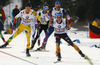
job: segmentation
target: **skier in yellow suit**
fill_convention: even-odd
[[[32,11],[30,3],[27,3],[24,10],[20,11],[20,13],[16,15],[14,21],[15,22],[13,27],[15,27],[16,20],[15,19],[18,19],[16,18],[21,17],[22,20],[21,23],[15,33],[15,34],[10,37],[4,45],[0,46],[0,48],[6,48],[6,47],[12,40],[13,39],[18,36],[21,32],[25,31],[27,39],[27,45],[26,52],[26,56],[31,56],[29,52],[30,46],[30,42],[31,28],[31,24],[36,22],[37,20],[35,16],[33,14],[33,9]]]

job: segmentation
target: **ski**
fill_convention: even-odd
[[[54,63],[56,64],[57,63],[63,62],[61,61],[55,61]]]
[[[11,48],[13,47],[3,47],[5,48],[0,48],[1,49],[6,49]]]
[[[34,50],[29,50],[29,52],[49,52],[49,50],[40,50],[42,51]],[[22,53],[25,53],[27,51],[22,51]]]
[[[39,50],[41,51],[37,50],[30,50],[30,52],[49,52],[49,50]]]
[[[87,56],[84,58],[90,63],[88,64],[93,65],[93,63],[89,57]]]

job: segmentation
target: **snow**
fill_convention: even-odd
[[[67,45],[67,44],[64,40],[60,40],[62,41],[61,48],[62,62],[60,63],[55,64],[52,62],[56,61],[57,58],[56,57],[55,53],[56,47],[54,33],[51,35],[48,41],[48,43],[46,47],[47,50],[49,50],[49,52],[30,52],[31,56],[32,57],[26,57],[26,54],[21,52],[25,51],[26,47],[26,43],[27,43],[25,34],[23,31],[19,36],[12,40],[8,47],[13,47],[8,49],[7,48],[5,49],[0,49],[0,51],[2,51],[10,54],[21,58],[27,60],[28,62],[18,59],[9,55],[5,54],[0,52],[0,65],[35,65],[30,63],[29,62],[32,62],[38,65],[90,65],[87,60],[86,60],[79,55],[74,49],[73,47]],[[68,32],[69,37],[73,40],[75,39],[79,39],[81,43],[80,44],[76,42],[74,43],[79,46],[79,47],[83,52],[85,54],[90,57],[94,65],[100,65],[100,49],[93,47],[94,48],[89,47],[94,44],[95,44],[99,45],[100,39],[91,39],[87,38],[87,32],[85,31],[77,31],[75,30],[77,29],[73,28],[69,31]],[[41,42],[42,44],[42,40],[44,39],[44,32],[42,32],[41,37]],[[5,35],[3,34],[6,40],[12,35],[7,35],[7,34]],[[34,49],[37,49],[38,47],[38,45],[36,44]],[[0,45],[4,44],[3,43],[1,39],[0,38],[1,43]],[[76,32],[76,34],[74,33],[72,32]]]

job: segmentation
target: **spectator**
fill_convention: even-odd
[[[19,12],[18,5],[15,5],[15,7],[12,12],[13,19]]]
[[[13,22],[14,17],[19,13],[18,5],[15,5],[15,7],[12,12],[12,19],[13,17],[12,22]],[[12,23],[11,26],[10,26],[12,30]]]

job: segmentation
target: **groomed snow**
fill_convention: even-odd
[[[19,36],[12,40],[12,41],[9,45],[9,47],[13,47],[8,49],[7,48],[5,49],[0,49],[0,51],[4,51],[5,52],[21,58],[26,60],[37,64],[38,65],[90,65],[87,60],[83,59],[72,47],[67,45],[67,44],[64,40],[60,40],[62,41],[61,47],[62,61],[61,63],[54,64],[53,62],[56,61],[57,58],[56,57],[55,52],[56,48],[54,33],[51,35],[48,41],[48,43],[46,47],[47,50],[49,50],[49,52],[29,52],[31,53],[31,57],[26,57],[26,54],[21,52],[25,51],[26,47],[26,43],[27,43],[25,34],[23,31]],[[100,39],[91,39],[87,38],[87,32],[85,31],[75,31],[75,30],[73,27],[69,32],[68,30],[68,34],[72,40],[77,39],[79,39],[81,43],[80,44],[76,42],[74,43],[79,46],[79,47],[83,52],[85,54],[90,57],[94,65],[100,65],[100,49],[93,47],[94,48],[89,47],[94,44],[95,44],[99,45]],[[6,54],[0,52],[0,65],[32,65],[32,64],[27,62],[13,57]],[[41,43],[44,38],[44,32],[42,32],[41,37]],[[12,35],[5,35],[3,34],[6,40]],[[1,41],[0,45],[4,44],[0,38],[0,42]],[[36,44],[34,49],[38,48],[38,45]],[[76,34],[74,33],[72,32],[76,32]]]

